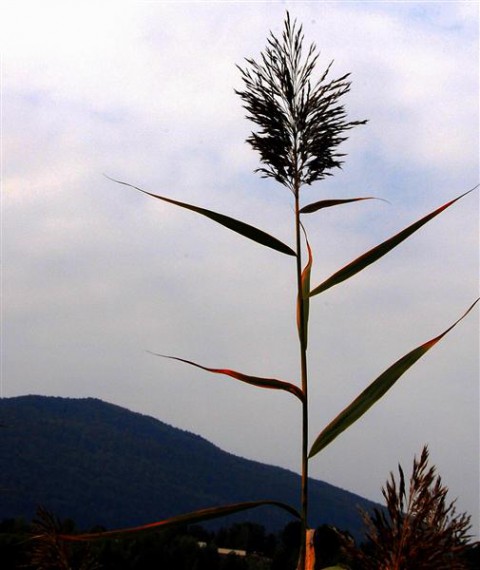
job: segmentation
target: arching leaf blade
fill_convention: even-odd
[[[315,288],[310,293],[310,297],[319,294],[340,283],[348,279],[361,271],[388,253],[415,232],[432,219],[459,200],[477,188],[477,186],[450,201],[406,228],[392,237],[365,253],[341,269]]]
[[[321,209],[344,204],[361,201],[367,200],[371,200],[375,199],[385,201],[379,198],[371,197],[356,197],[358,198],[338,199],[333,199],[321,200],[307,205],[301,208],[299,211],[300,214],[304,214],[313,213]]]
[[[153,355],[174,360],[185,363],[203,370],[213,373],[226,375],[248,384],[263,388],[284,390],[294,395],[303,402],[304,396],[302,390],[297,386],[292,383],[283,381],[276,379],[259,377],[248,375],[232,370],[228,369],[212,368],[204,366],[189,360],[173,356],[160,354],[149,351]]]
[[[223,506],[204,509],[176,516],[156,522],[138,526],[102,532],[88,533],[73,535],[58,535],[60,539],[66,541],[88,541],[118,536],[126,534],[135,533],[157,529],[163,530],[172,527],[185,524],[193,524],[226,516],[246,510],[257,508],[261,506],[275,506],[284,510],[296,518],[300,518],[298,511],[289,505],[280,501],[268,500],[253,501],[238,503]]]
[[[297,300],[297,324],[300,340],[302,340],[302,336],[300,333],[301,324],[300,313],[300,307],[303,306],[303,336],[304,348],[307,349],[308,339],[308,330],[309,310],[310,298],[309,300],[311,271],[313,262],[313,254],[305,232],[305,237],[308,255],[307,262],[301,274],[301,286],[302,304],[299,297]]]
[[[467,316],[479,300],[478,298],[456,322],[439,335],[414,349],[397,361],[384,372],[375,380],[320,433],[313,444],[309,454],[309,458],[313,457],[328,445],[369,410],[396,382],[399,378],[463,319]]]
[[[290,256],[296,256],[295,252],[288,246],[276,238],[261,230],[243,222],[222,214],[213,211],[176,200],[146,191],[131,184],[108,177],[106,177],[115,182],[130,187],[150,196],[168,203],[190,210],[206,217],[255,242]]]

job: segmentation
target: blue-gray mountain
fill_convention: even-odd
[[[80,529],[100,525],[110,528],[117,528],[145,523],[202,508],[255,499],[274,499],[298,506],[300,477],[293,472],[235,456],[220,449],[199,436],[172,427],[160,421],[96,399],[72,399],[38,396],[24,396],[0,399],[0,519],[22,516],[30,520],[39,504],[60,516],[72,518]],[[375,505],[359,496],[313,479],[310,486],[311,506],[310,523],[316,526],[327,523],[349,531],[356,537],[362,536],[362,524],[358,508],[369,509]],[[287,514],[273,507],[263,507],[226,519],[220,519],[217,526],[229,524],[233,521],[246,520],[262,524],[270,531],[278,530],[291,520]]]

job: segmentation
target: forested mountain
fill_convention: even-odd
[[[41,504],[61,517],[71,517],[81,529],[97,525],[115,528],[156,521],[169,516],[207,507],[256,499],[276,499],[298,506],[300,476],[284,469],[241,458],[223,451],[199,436],[174,428],[160,421],[96,399],[73,399],[38,396],[23,396],[0,399],[0,519],[22,516],[28,520],[33,516],[37,506]],[[311,525],[332,524],[359,537],[363,532],[358,506],[368,509],[374,504],[358,496],[323,482],[311,480]],[[290,520],[288,515],[273,507],[261,507],[221,521],[220,525],[243,519],[259,523],[272,531],[280,529]]]

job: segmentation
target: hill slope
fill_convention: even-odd
[[[300,484],[300,476],[284,469],[244,459],[223,451],[199,436],[171,427],[157,420],[96,399],[72,399],[37,396],[24,396],[0,400],[0,510],[0,519],[19,516],[32,517],[38,504],[42,504],[60,516],[73,518],[79,527],[85,528],[99,524],[111,529],[155,521],[176,514],[232,502],[260,499],[277,499],[297,506]],[[310,488],[311,504],[311,524],[329,523],[348,530],[357,537],[361,534],[361,523],[357,507],[370,508],[374,505],[365,499],[320,481],[312,480]],[[270,530],[277,530],[290,520],[286,514],[272,507],[262,507],[237,516],[236,520],[250,520],[263,524]]]

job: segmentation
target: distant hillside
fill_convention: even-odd
[[[155,521],[176,514],[232,502],[260,499],[274,499],[298,506],[300,476],[284,469],[241,458],[223,451],[199,436],[171,427],[157,420],[96,399],[72,399],[37,396],[0,399],[0,511],[0,520],[11,517],[23,516],[30,519],[40,503],[61,517],[71,517],[81,529],[99,524],[111,529]],[[369,509],[374,503],[323,482],[312,480],[310,488],[311,498],[311,525],[332,524],[357,536],[363,534],[357,506]],[[278,530],[291,520],[285,513],[272,507],[262,507],[236,516],[235,520],[247,520],[264,524],[270,531]]]

